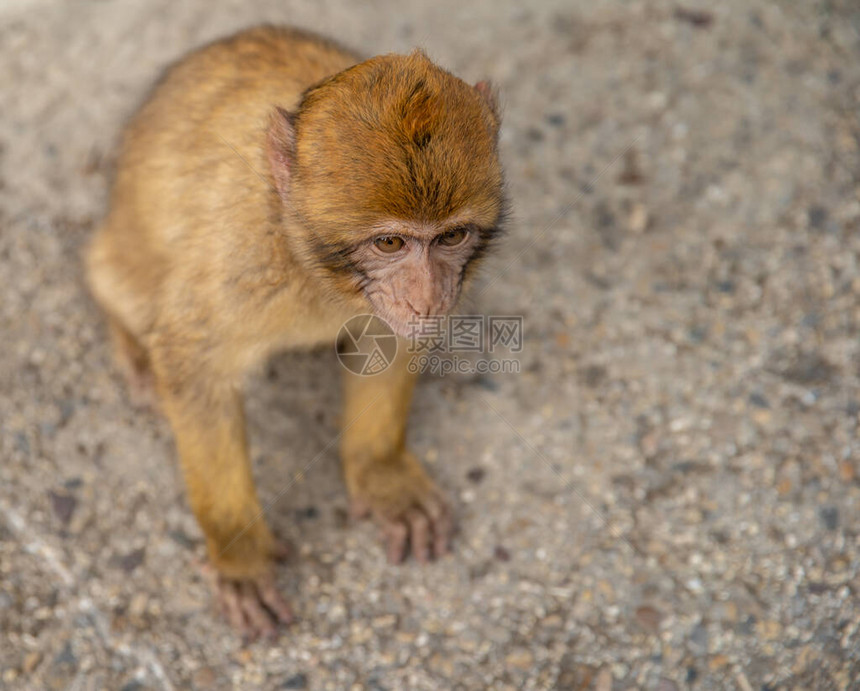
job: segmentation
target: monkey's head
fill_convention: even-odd
[[[407,56],[391,55],[374,58],[342,72],[307,91],[295,114],[279,109],[272,116],[268,137],[268,156],[276,189],[297,229],[290,232],[297,252],[308,264],[317,267],[338,295],[345,295],[384,318],[400,335],[406,335],[413,319],[445,314],[455,306],[464,284],[496,235],[504,210],[503,180],[497,152],[498,114],[489,84],[479,83],[474,88],[433,64],[420,51]]]

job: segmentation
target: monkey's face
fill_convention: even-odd
[[[452,222],[447,224],[425,223],[391,223],[378,235],[355,247],[351,255],[352,267],[358,279],[358,286],[377,314],[388,322],[395,332],[407,337],[420,318],[432,317],[447,314],[457,302],[470,264],[484,248],[487,239],[477,225]]]

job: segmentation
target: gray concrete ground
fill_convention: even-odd
[[[846,689],[860,685],[860,523],[860,339],[860,7],[852,0],[821,2],[518,1],[350,2],[295,0],[232,2],[16,2],[0,5],[0,265],[4,282],[0,299],[0,687],[9,688],[545,689]],[[255,467],[273,526],[296,545],[297,558],[278,574],[301,619],[274,644],[243,645],[215,614],[194,563],[203,553],[200,534],[185,504],[166,423],[130,407],[105,345],[103,322],[83,289],[79,253],[105,206],[112,147],[119,127],[164,64],[206,40],[263,20],[300,25],[330,34],[370,54],[424,46],[435,59],[467,79],[495,78],[505,98],[503,145],[514,211],[509,240],[487,271],[476,305],[485,312],[524,315],[526,339],[519,375],[425,377],[412,418],[411,443],[454,500],[460,526],[454,554],[429,567],[387,567],[371,525],[350,525],[335,450],[325,450],[337,430],[337,373],[331,352],[279,357],[250,383],[247,407]]]

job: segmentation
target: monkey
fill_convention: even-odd
[[[242,393],[243,376],[275,352],[336,343],[339,329],[349,318],[366,313],[385,319],[399,340],[398,354],[388,368],[372,377],[345,372],[339,454],[354,516],[373,518],[380,527],[388,560],[397,564],[410,554],[422,564],[448,553],[454,518],[441,492],[406,445],[406,423],[416,377],[408,368],[407,340],[415,321],[450,313],[501,230],[507,202],[498,150],[500,116],[494,87],[487,82],[470,85],[437,66],[422,51],[363,58],[329,39],[294,28],[267,26],[248,29],[200,48],[169,66],[124,128],[106,215],[86,250],[88,288],[106,317],[116,359],[135,388],[150,387],[172,430],[189,503],[205,537],[208,573],[215,599],[230,624],[247,637],[270,636],[293,619],[292,609],[275,586],[273,564],[288,552],[266,524],[248,459]]]

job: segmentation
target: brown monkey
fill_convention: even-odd
[[[117,356],[136,381],[151,377],[174,432],[191,506],[204,532],[218,598],[232,624],[250,636],[273,631],[277,623],[291,620],[290,610],[273,585],[271,560],[284,552],[262,518],[248,459],[240,389],[243,374],[273,351],[334,342],[340,326],[353,315],[371,312],[383,317],[403,337],[412,318],[443,314],[452,308],[477,261],[497,233],[504,204],[496,142],[499,122],[491,90],[484,82],[473,88],[433,64],[422,54],[380,56],[360,63],[355,55],[322,38],[291,29],[266,27],[248,30],[198,50],[168,69],[125,131],[108,215],[88,253],[88,276],[92,292],[108,316]],[[404,445],[405,427],[415,377],[406,370],[408,355],[402,342],[399,356],[385,372],[368,378],[345,373],[345,409],[340,447],[346,483],[357,513],[375,517],[386,535],[388,559],[397,563],[410,551],[420,562],[447,552],[452,520],[437,488]]]

